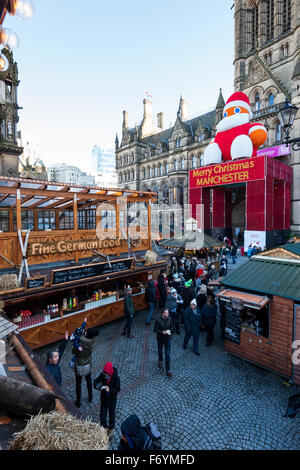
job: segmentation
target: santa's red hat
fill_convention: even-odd
[[[252,115],[249,98],[248,97],[245,93],[241,92],[234,92],[229,98],[226,103],[224,108],[224,112],[228,109],[234,107],[242,107],[248,110],[248,111],[251,117]]]

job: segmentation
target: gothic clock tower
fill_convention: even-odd
[[[23,148],[18,146],[17,141],[17,132],[16,127],[19,120],[18,113],[19,107],[17,103],[17,89],[19,84],[17,63],[14,61],[12,52],[6,48],[1,51],[7,58],[9,65],[7,70],[0,73],[0,176],[18,176],[19,161],[19,157],[23,150]]]

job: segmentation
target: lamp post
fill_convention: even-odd
[[[279,120],[281,124],[283,133],[284,133],[284,137],[283,142],[287,145],[292,144],[293,151],[300,150],[300,137],[295,138],[291,139],[290,136],[290,132],[292,128],[295,117],[297,113],[298,109],[295,105],[290,104],[287,98],[285,102],[279,111],[278,116]]]

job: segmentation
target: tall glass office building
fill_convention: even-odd
[[[113,149],[96,145],[92,151],[92,172],[95,177],[97,184],[101,186],[117,186],[117,175],[115,165],[115,153]]]

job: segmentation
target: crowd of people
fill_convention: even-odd
[[[181,335],[181,326],[184,326],[184,337],[182,346],[185,351],[192,337],[193,353],[199,357],[199,343],[201,331],[206,331],[206,347],[212,346],[218,310],[214,288],[208,284],[226,275],[228,268],[228,259],[230,255],[234,264],[237,253],[234,243],[229,249],[225,248],[221,254],[219,271],[213,263],[206,265],[205,260],[196,258],[188,259],[183,256],[174,256],[170,264],[169,275],[165,269],[160,272],[157,282],[149,281],[145,294],[148,307],[146,326],[150,326],[154,316],[155,308],[159,307],[160,311],[154,322],[154,331],[157,336],[158,360],[158,368],[165,371],[168,377],[172,376],[171,367],[171,341],[174,334]],[[112,436],[115,426],[115,413],[117,402],[117,396],[121,389],[121,381],[116,367],[110,362],[106,363],[98,377],[92,383],[92,353],[96,338],[99,333],[96,328],[86,328],[87,322],[86,317],[81,325],[69,336],[66,331],[65,338],[59,345],[58,349],[47,354],[46,369],[61,387],[62,381],[60,364],[68,339],[73,343],[72,358],[69,364],[74,371],[76,383],[76,398],[75,405],[79,408],[81,404],[81,389],[83,376],[86,382],[89,402],[93,401],[93,388],[100,392],[100,425],[107,429],[108,435]],[[149,449],[161,448],[161,436],[154,423],[149,423],[143,427],[137,415],[130,415],[121,426],[121,439],[119,445],[119,450],[132,449]],[[121,334],[129,338],[134,338],[131,332],[135,314],[131,286],[124,286],[124,301],[125,323]],[[221,337],[224,337],[226,308],[218,301],[221,317]]]

